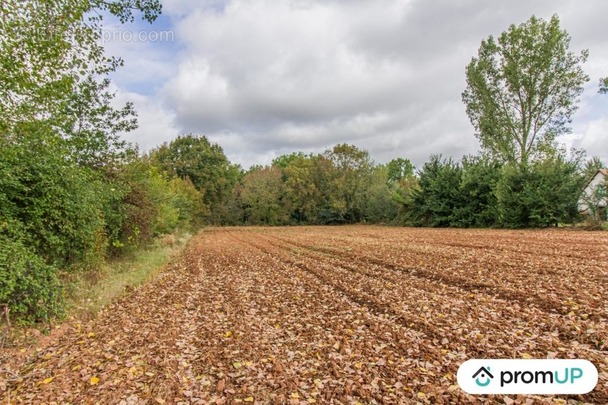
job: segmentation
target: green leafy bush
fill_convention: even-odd
[[[62,289],[54,267],[46,264],[42,258],[37,255],[20,240],[6,234],[5,230],[0,230],[0,304],[6,305],[10,308],[12,317],[22,323],[32,323],[46,320],[63,314],[62,295]],[[5,223],[2,227],[6,229],[9,225]]]

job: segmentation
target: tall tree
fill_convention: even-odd
[[[415,174],[415,167],[409,159],[397,158],[390,161],[387,165],[387,185],[392,195],[393,200],[400,205],[400,211],[402,214],[406,212],[411,205],[413,196],[418,184],[418,180]]]
[[[230,163],[219,144],[212,143],[204,136],[186,135],[180,136],[168,144],[164,144],[151,153],[152,160],[165,172],[183,179],[189,179],[204,196],[204,204],[209,206],[210,217],[208,219],[213,222],[221,222],[225,203],[231,195],[234,184],[239,180],[240,168]]]
[[[331,167],[331,162],[322,156],[316,155],[305,156],[303,155],[294,157],[283,170],[286,203],[291,207],[293,220],[300,223],[317,223],[319,220],[319,214],[323,208],[327,206],[327,195],[330,188],[327,174]]]
[[[328,150],[324,153],[324,157],[332,163],[332,170],[330,174],[332,190],[329,196],[330,206],[334,216],[331,221],[342,222],[359,222],[363,217],[363,212],[365,207],[367,191],[371,182],[371,177],[373,164],[367,151],[359,149],[355,145],[339,144]]]
[[[401,158],[397,158],[390,161],[387,165],[387,179],[388,183],[392,184],[397,183],[404,179],[414,175],[415,166],[411,162],[409,159]]]
[[[161,8],[159,0],[57,0],[53,1],[3,1],[0,6],[0,77],[0,132],[6,139],[15,124],[26,121],[42,120],[59,127],[66,125],[65,120],[69,120],[64,107],[73,98],[73,94],[92,90],[87,84],[88,77],[102,77],[113,71],[123,63],[120,59],[107,56],[99,40],[103,17],[100,11],[106,10],[118,16],[123,22],[133,20],[135,13],[140,11],[143,19],[151,22],[160,14]],[[105,112],[111,113],[110,103],[105,103]],[[102,86],[95,91],[104,90],[106,86]]]
[[[287,223],[290,214],[286,208],[283,199],[284,194],[281,170],[277,166],[256,167],[245,174],[241,182],[242,187],[240,196],[242,200],[246,223],[253,224],[279,225]]]
[[[370,184],[368,188],[364,216],[364,220],[374,223],[386,223],[393,222],[397,218],[400,207],[399,203],[393,196],[394,191],[391,190],[392,184],[389,180],[389,165],[378,165],[373,167]]]
[[[589,57],[586,49],[577,55],[569,50],[570,38],[566,31],[560,28],[559,18],[555,15],[548,21],[533,17],[519,26],[512,25],[496,39],[492,35],[482,42],[478,54],[466,68],[467,87],[462,94],[468,116],[484,149],[504,162],[513,162],[523,166],[537,153],[541,153],[546,145],[550,145],[555,137],[568,131],[568,124],[577,107],[576,102],[583,89],[583,84],[589,79],[580,66]]]

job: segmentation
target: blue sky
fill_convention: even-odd
[[[164,14],[152,25],[140,21],[122,26],[115,21],[108,20],[106,29],[133,32],[168,32],[171,36],[160,41],[117,40],[106,43],[108,53],[123,57],[126,65],[112,77],[120,102],[133,101],[139,113],[140,129],[125,135],[125,139],[138,143],[143,152],[185,133],[204,134],[222,146],[230,159],[246,167],[252,164],[268,164],[275,156],[293,151],[319,152],[334,144],[345,142],[367,149],[376,161],[384,162],[397,157],[407,157],[419,166],[432,154],[440,153],[458,159],[463,155],[477,152],[479,145],[460,98],[465,86],[464,69],[479,47],[481,40],[527,20],[532,14],[547,19],[556,12],[572,38],[571,51],[589,50],[591,56],[583,68],[591,78],[581,99],[580,108],[572,123],[573,132],[560,140],[567,145],[586,149],[590,156],[598,155],[608,162],[608,95],[597,95],[598,77],[608,75],[608,2],[600,0],[582,2],[560,1],[513,1],[335,0],[250,0],[236,1],[164,0]]]

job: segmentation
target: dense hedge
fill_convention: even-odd
[[[4,140],[0,152],[0,305],[8,305],[14,318],[27,323],[42,321],[61,314],[63,305],[62,289],[58,274],[85,271],[95,271],[109,255],[115,256],[147,242],[156,235],[173,232],[178,228],[190,229],[200,224],[199,218],[204,212],[200,193],[189,181],[169,178],[143,158],[133,154],[121,163],[95,169],[78,164],[71,159],[66,145],[47,126],[30,124],[19,127],[18,136]]]

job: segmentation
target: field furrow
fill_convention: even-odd
[[[70,322],[63,333],[20,361],[6,361],[0,369],[0,398],[9,403],[31,402],[90,403],[311,404],[500,403],[549,403],[564,399],[592,403],[608,403],[608,312],[606,290],[608,271],[605,234],[562,231],[429,230],[363,226],[340,227],[216,228],[204,229],[155,281],[131,292],[102,311],[96,319],[85,323]],[[460,364],[469,358],[580,358],[592,361],[601,375],[595,391],[582,396],[542,397],[538,396],[478,397],[466,394],[457,387],[456,373]]]

